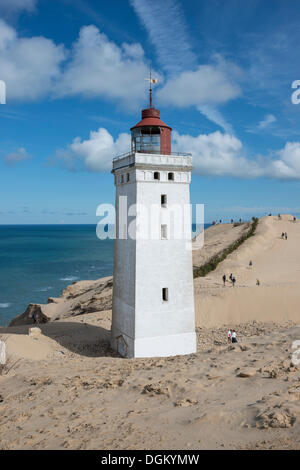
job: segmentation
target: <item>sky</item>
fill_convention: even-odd
[[[236,218],[248,219],[270,213],[292,213],[300,217],[300,106],[297,91],[300,96],[300,65],[298,47],[300,40],[300,6],[298,0],[225,0],[113,0],[109,2],[89,0],[0,0],[0,80],[6,84],[6,104],[0,104],[0,224],[90,224],[97,222],[96,209],[101,203],[114,203],[115,191],[111,170],[112,158],[130,150],[130,128],[140,120],[140,110],[148,106],[147,80],[150,66],[158,82],[154,90],[154,105],[161,110],[161,118],[173,128],[172,151],[192,152],[194,168],[191,186],[191,203],[205,204],[205,221]]]

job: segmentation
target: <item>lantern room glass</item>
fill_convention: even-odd
[[[155,127],[155,128],[148,127],[144,128],[140,127],[132,130],[132,152],[149,153],[153,153],[160,154],[161,145],[161,141],[160,128]]]

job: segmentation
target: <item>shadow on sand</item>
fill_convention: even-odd
[[[110,347],[110,331],[101,327],[81,322],[50,322],[45,324],[36,324],[12,327],[2,328],[0,330],[0,335],[13,334],[28,335],[28,331],[30,327],[39,327],[44,335],[54,340],[63,347],[74,353],[88,357],[116,357],[121,358],[121,356]]]

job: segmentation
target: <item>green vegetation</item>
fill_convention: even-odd
[[[235,251],[240,246],[249,238],[254,235],[258,224],[259,218],[253,217],[248,231],[219,254],[213,257],[206,263],[200,267],[194,269],[194,278],[207,276],[206,275],[210,272],[215,270],[220,262],[224,261],[228,255]]]

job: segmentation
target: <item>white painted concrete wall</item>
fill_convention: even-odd
[[[189,217],[184,220],[180,218],[174,220],[181,232],[185,232],[187,239],[170,239],[170,206],[178,204],[179,208],[190,203],[189,187],[191,164],[191,157],[149,156],[135,154],[139,158],[139,162],[126,159],[135,166],[129,167],[119,160],[115,165],[116,195],[116,207],[120,196],[127,195],[128,205],[136,203],[149,207],[154,203],[158,208],[158,217],[154,223],[158,235],[156,240],[142,238],[142,233],[145,228],[145,221],[142,214],[138,214],[136,219],[137,227],[137,240],[115,240],[114,286],[113,303],[112,346],[117,350],[119,341],[123,341],[118,351],[129,357],[143,357],[166,356],[196,352],[196,341],[194,311],[193,278],[191,242],[191,221]],[[169,240],[160,240],[161,223],[168,224]],[[129,183],[121,183],[121,175],[131,171]],[[161,208],[161,194],[167,194],[167,208]],[[168,288],[168,301],[162,301],[162,288]],[[161,180],[153,180],[153,171],[160,171]],[[174,181],[167,181],[168,170],[174,172]],[[123,336],[127,346],[124,353],[123,340],[118,336]],[[167,168],[166,159],[172,160]],[[117,216],[117,231],[119,223]]]

